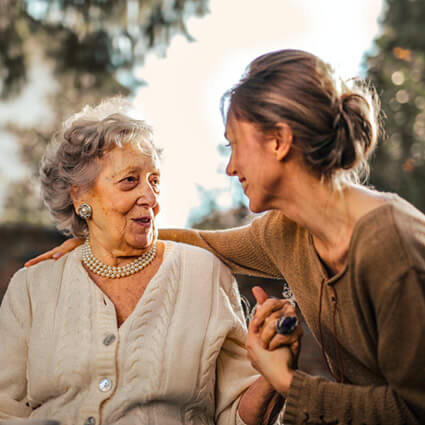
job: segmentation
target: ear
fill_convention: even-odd
[[[274,153],[277,160],[281,161],[287,156],[290,151],[292,145],[293,139],[293,135],[291,127],[287,124],[282,122],[282,123],[277,124],[275,134],[274,149]]]

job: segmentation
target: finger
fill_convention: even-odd
[[[290,345],[290,349],[292,353],[293,354],[295,359],[297,359],[299,355],[301,347],[301,342],[302,341],[298,340],[297,341],[293,343]]]
[[[25,262],[24,266],[27,267],[31,266],[43,261],[53,258],[58,258],[64,254],[57,248],[55,248]]]
[[[259,335],[254,334],[250,332],[245,342],[245,349],[246,347],[248,357],[251,359],[254,353],[258,350],[258,346],[261,345],[261,342],[258,336]]]
[[[254,317],[251,322],[252,325],[256,332],[259,332],[262,326],[264,326],[265,320],[276,311],[279,311],[281,308],[281,304],[279,299],[273,298],[269,298],[261,305],[257,304],[255,313]]]
[[[261,305],[262,304],[268,299],[268,295],[267,294],[262,287],[258,286],[256,286],[252,288],[252,292],[256,300],[257,304]]]
[[[291,345],[290,348],[291,352],[293,356],[293,368],[298,368],[298,361],[301,350],[301,340],[299,340]]]
[[[281,317],[280,310],[277,310],[266,317],[262,326],[260,327],[258,332],[262,342],[262,346],[267,349],[271,340],[275,336],[276,332],[276,326],[277,320]]]
[[[270,350],[274,350],[283,346],[292,346],[292,344],[298,343],[301,339],[303,334],[302,327],[298,326],[292,333],[287,335],[283,335],[276,333],[273,336],[270,340],[267,348]]]
[[[276,340],[272,346],[276,346],[278,340],[279,342],[279,346],[285,345],[289,345],[294,342],[299,338],[299,331],[297,331],[298,325],[290,334],[284,335],[277,332],[276,326],[277,322],[280,317],[280,311],[277,311],[267,318],[259,333],[264,347],[270,350],[270,345],[272,340],[276,338]],[[285,337],[278,339],[278,336]]]
[[[266,318],[271,314],[276,311],[281,310],[281,316],[288,315],[292,315],[296,313],[294,308],[290,301],[281,299],[273,298],[268,298],[262,305],[258,306],[256,312],[255,316],[253,320],[254,321],[254,325],[258,327],[262,326]]]
[[[24,264],[26,268],[27,267],[34,265],[38,263],[52,258],[56,260],[68,252],[71,251],[84,242],[84,239],[75,238],[71,238],[62,243],[61,245],[50,250],[28,261]]]

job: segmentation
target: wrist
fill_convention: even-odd
[[[282,396],[286,397],[292,382],[294,373],[291,369],[287,369],[284,373],[277,377],[276,382],[272,384],[278,393],[279,392]]]
[[[267,378],[262,375],[260,375],[260,377],[256,380],[257,384],[262,390],[263,394],[267,394],[268,398],[274,395],[277,391],[275,387]]]
[[[239,417],[245,424],[250,425],[268,423],[272,423],[265,418],[275,417],[275,410],[280,411],[283,406],[283,399],[272,384],[267,379],[262,376],[260,376],[245,392],[242,396],[239,403],[238,410]]]

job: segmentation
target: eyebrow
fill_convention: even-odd
[[[135,172],[139,172],[144,170],[145,169],[144,167],[134,166],[130,166],[116,172],[114,177],[117,178],[118,178],[125,174]],[[156,167],[154,167],[151,173],[152,174],[157,174],[159,177],[161,174],[160,169]]]

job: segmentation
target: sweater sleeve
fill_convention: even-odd
[[[244,343],[247,335],[247,331],[243,314],[236,282],[232,277],[230,273],[226,269],[226,273],[222,277],[225,281],[220,289],[218,304],[220,317],[220,320],[228,320],[233,323],[223,343],[217,359],[216,370],[216,413],[215,417],[217,425],[245,425],[238,414],[238,409],[240,398],[244,391],[259,377],[258,372],[255,371],[248,360]]]
[[[287,396],[284,420],[285,425],[302,424],[320,424],[324,423],[362,425],[381,425],[385,424],[400,425],[410,424],[419,425],[425,423],[425,369],[424,365],[425,353],[425,273],[410,269],[397,281],[387,286],[376,305],[376,318],[378,330],[377,359],[382,373],[386,380],[386,385],[363,386],[334,383],[322,378],[312,377],[301,372],[296,371]]]
[[[8,419],[29,417],[32,409],[26,405],[27,386],[26,373],[27,345],[27,340],[31,323],[31,309],[26,282],[26,272],[22,270],[16,273],[12,279],[7,290],[0,309],[0,419]]]
[[[167,239],[194,245],[208,250],[218,257],[222,261],[231,269],[233,273],[245,274],[262,277],[282,279],[282,275],[275,263],[270,255],[271,250],[270,245],[272,241],[277,241],[275,224],[280,221],[282,216],[278,213],[273,211],[255,219],[248,225],[226,230],[203,231],[184,229],[178,229],[160,230],[159,235],[160,239]]]

